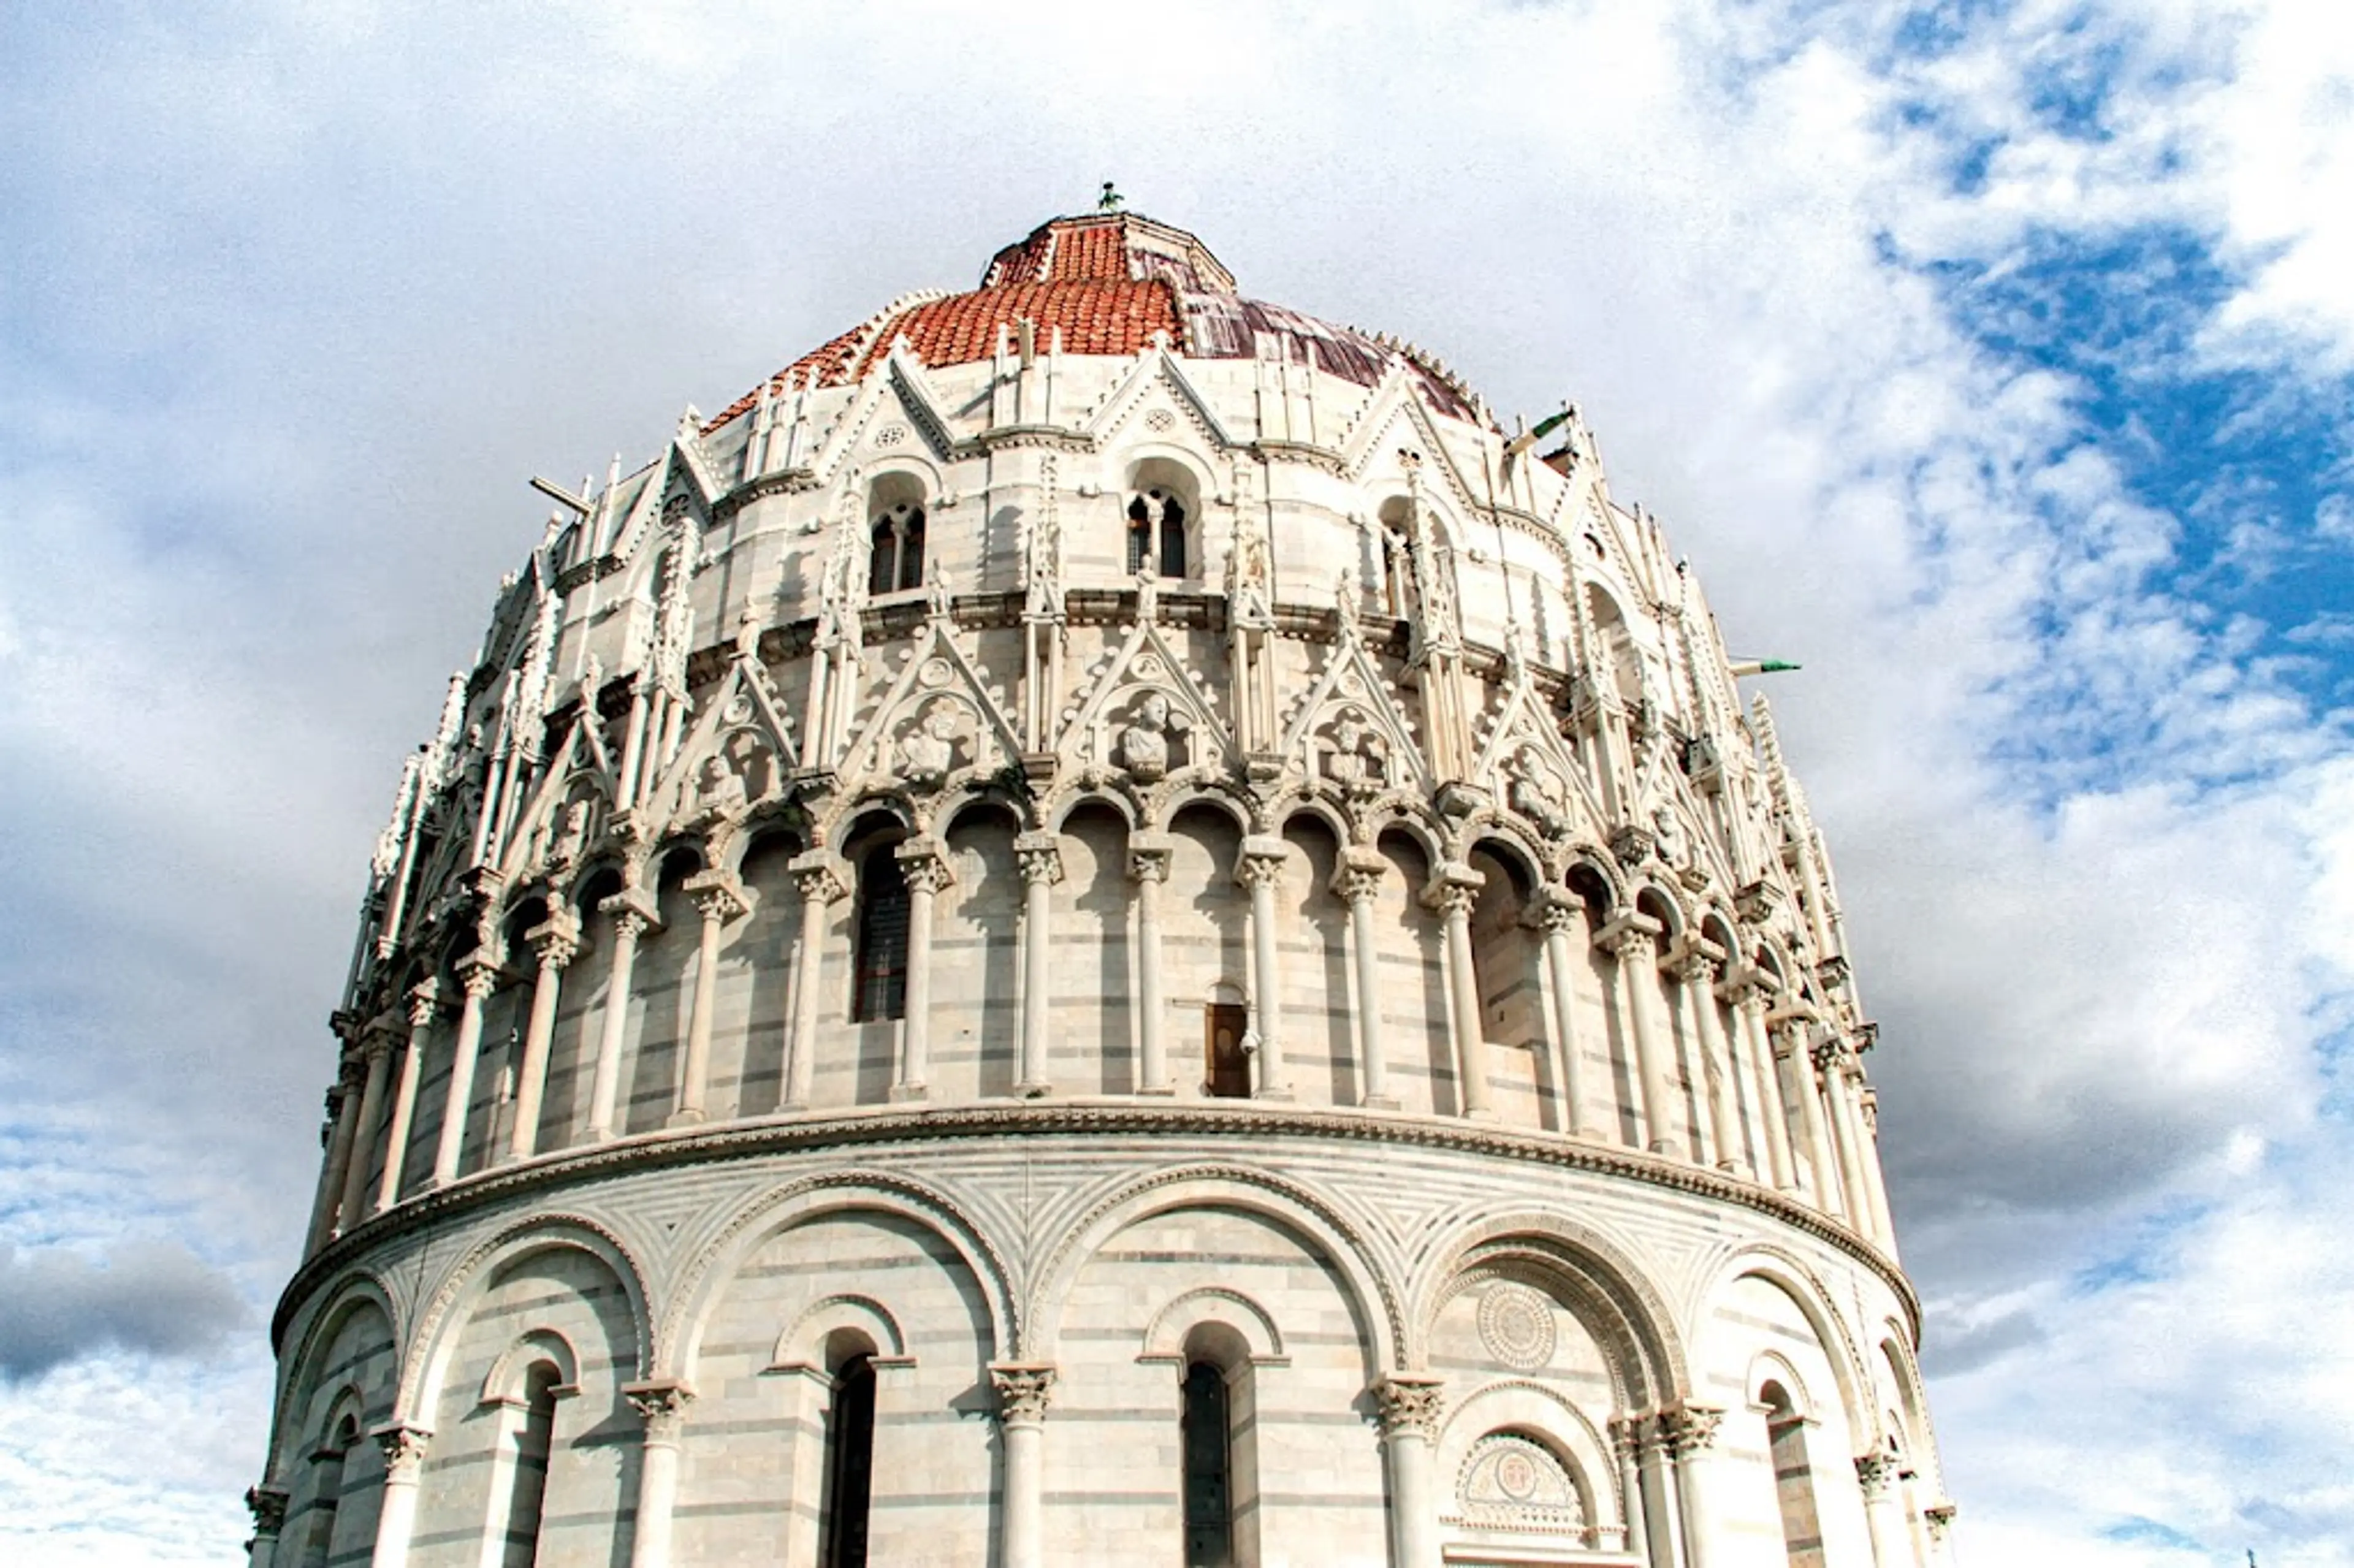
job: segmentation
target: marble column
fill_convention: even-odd
[[[1864,1507],[1875,1568],[1916,1568],[1908,1543],[1897,1490],[1898,1462],[1894,1455],[1882,1448],[1858,1457],[1854,1461]]]
[[[1859,1157],[1874,1225],[1882,1248],[1893,1255],[1894,1235],[1878,1139],[1877,1092],[1865,1076],[1859,1054],[1852,1069],[1858,1128]],[[1867,1042],[1876,1033],[1877,1024],[1866,1025]]]
[[[1777,1190],[1789,1193],[1797,1191],[1796,1167],[1781,1079],[1765,1021],[1770,994],[1765,980],[1753,969],[1720,991],[1734,1011],[1736,1037],[1748,1062],[1770,1181]]]
[[[1154,1096],[1173,1095],[1168,1064],[1165,1033],[1166,1011],[1161,969],[1161,893],[1167,878],[1174,843],[1167,834],[1131,832],[1128,841],[1129,874],[1136,885],[1139,1068],[1137,1093]]]
[[[1000,1363],[989,1368],[999,1403],[1002,1476],[999,1568],[1041,1568],[1044,1559],[1044,1423],[1057,1372],[1052,1365]]]
[[[1278,919],[1275,897],[1286,853],[1282,840],[1274,836],[1252,835],[1246,838],[1234,876],[1250,894],[1252,1031],[1257,1040],[1256,1098],[1284,1102],[1294,1098],[1282,1044],[1281,978],[1278,956]]]
[[[1477,974],[1469,930],[1469,915],[1484,876],[1466,864],[1452,863],[1438,867],[1420,896],[1425,906],[1441,915],[1446,951],[1451,1022],[1458,1065],[1462,1115],[1472,1119],[1494,1118]]]
[[[1662,1416],[1653,1415],[1640,1418],[1637,1429],[1637,1466],[1645,1517],[1649,1560],[1653,1568],[1691,1568],[1686,1552],[1681,1502],[1670,1442]]]
[[[345,1158],[345,1179],[339,1199],[336,1229],[339,1234],[349,1230],[366,1217],[370,1157],[376,1132],[382,1124],[395,1043],[403,1033],[398,1015],[386,1015],[371,1022],[363,1032],[361,1048],[364,1069],[364,1085],[351,1147]]]
[[[1396,1374],[1382,1378],[1374,1386],[1391,1510],[1392,1568],[1440,1568],[1437,1526],[1439,1503],[1433,1473],[1434,1453],[1443,1406],[1443,1380],[1432,1376]]]
[[[387,1130],[386,1155],[372,1212],[383,1212],[398,1202],[406,1165],[406,1158],[432,1022],[440,1011],[440,986],[437,980],[429,979],[411,988],[408,995],[408,1033],[401,1054]]]
[[[1661,928],[1657,921],[1646,916],[1629,914],[1609,923],[1593,939],[1617,958],[1620,987],[1634,1043],[1647,1147],[1655,1153],[1691,1157],[1670,1129],[1674,1097],[1666,1050],[1656,1012],[1659,991],[1657,977],[1657,939]]]
[[[1752,1171],[1744,1153],[1734,1096],[1734,1070],[1716,1012],[1715,985],[1719,969],[1718,953],[1696,943],[1679,955],[1673,968],[1692,1021],[1694,1048],[1700,1056],[1717,1169],[1745,1177]]]
[[[1382,994],[1375,906],[1390,863],[1376,851],[1352,846],[1344,848],[1331,882],[1331,891],[1347,904],[1350,919],[1352,958],[1355,976],[1360,1104],[1368,1108],[1399,1110],[1401,1102],[1388,1091],[1386,1054],[1382,1024]]]
[[[667,1568],[672,1560],[673,1520],[678,1485],[680,1444],[686,1408],[694,1396],[692,1389],[678,1380],[657,1380],[624,1385],[623,1395],[643,1422],[641,1460],[631,1541],[631,1568]]]
[[[463,997],[431,1182],[437,1188],[457,1178],[482,1029],[482,1005],[498,982],[499,966],[487,953],[479,950],[457,966]]]
[[[1872,1210],[1862,1169],[1853,1107],[1851,1086],[1852,1050],[1844,1041],[1830,1037],[1816,1047],[1815,1060],[1821,1072],[1832,1143],[1840,1175],[1840,1189],[1850,1224],[1858,1233],[1871,1237],[1873,1230]]]
[[[510,1160],[529,1158],[536,1151],[537,1135],[559,999],[562,972],[581,949],[579,921],[568,909],[558,908],[546,921],[525,933],[525,939],[536,955],[537,969],[524,1051],[517,1076],[515,1108],[507,1157]]]
[[[1020,1067],[1016,1094],[1035,1098],[1051,1091],[1048,1062],[1052,999],[1052,963],[1050,925],[1051,889],[1063,874],[1057,842],[1054,833],[1027,832],[1015,837],[1014,847],[1024,888],[1024,912],[1022,937],[1024,959]]]
[[[1712,1492],[1714,1444],[1724,1413],[1721,1408],[1686,1403],[1662,1414],[1662,1434],[1673,1465],[1687,1568],[1708,1568],[1723,1555],[1716,1548],[1717,1502]]]
[[[290,1493],[284,1489],[264,1484],[249,1488],[243,1498],[253,1520],[253,1535],[248,1545],[248,1568],[271,1568],[279,1540],[282,1534],[290,1500]]]
[[[1817,1055],[1808,1044],[1810,1026],[1800,1014],[1785,1014],[1770,1018],[1790,1066],[1790,1079],[1798,1101],[1808,1173],[1811,1176],[1812,1202],[1826,1214],[1837,1215],[1844,1213],[1839,1172],[1827,1129],[1823,1093],[1818,1082]],[[1824,1060],[1835,1059],[1835,1052]]]
[[[931,839],[915,839],[898,845],[895,853],[909,891],[909,915],[906,955],[906,977],[898,1071],[889,1097],[895,1101],[915,1101],[926,1098],[928,1071],[931,950],[935,895],[954,882],[954,874],[942,845]]]
[[[665,1124],[671,1127],[691,1126],[706,1121],[709,1065],[720,939],[725,925],[748,912],[749,901],[736,876],[723,870],[706,870],[688,878],[684,885],[701,917],[697,966],[692,996],[687,1042],[676,1107]]]
[[[801,927],[793,959],[791,1032],[788,1042],[784,1087],[779,1109],[790,1111],[806,1109],[811,1102],[819,1026],[822,949],[829,906],[847,895],[852,885],[845,862],[828,851],[812,850],[795,857],[790,865],[801,899]]]
[[[372,1434],[385,1458],[385,1475],[371,1563],[378,1568],[406,1568],[417,1514],[419,1479],[432,1433],[428,1429],[400,1421],[376,1428]]]
[[[356,1058],[346,1054],[340,1063],[338,1079],[327,1093],[325,1107],[331,1126],[306,1245],[306,1255],[321,1250],[335,1234],[339,1207],[355,1135],[361,1092],[361,1069]]]
[[[640,889],[626,888],[599,901],[599,910],[613,921],[613,948],[599,1025],[599,1044],[593,1072],[586,1141],[601,1142],[614,1136],[621,1056],[625,1041],[631,999],[633,973],[640,940],[647,931],[661,928],[653,905]]]
[[[1569,936],[1585,916],[1584,904],[1553,889],[1545,889],[1532,905],[1527,918],[1542,934],[1551,1017],[1556,1092],[1561,1097],[1560,1130],[1587,1139],[1604,1136],[1585,1103],[1584,1062],[1575,1023],[1575,959]]]
[[[1645,1506],[1638,1459],[1642,1445],[1643,1416],[1621,1414],[1612,1418],[1608,1426],[1609,1442],[1617,1468],[1623,1530],[1621,1551],[1643,1562],[1650,1562],[1645,1518]]]

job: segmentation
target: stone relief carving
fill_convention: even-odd
[[[911,787],[936,790],[957,765],[958,746],[966,727],[958,704],[937,697],[923,709],[918,718],[901,734],[895,747],[900,772]]]
[[[1317,733],[1320,777],[1352,797],[1377,793],[1390,785],[1390,750],[1362,708],[1346,705]]]
[[[1173,768],[1188,765],[1187,740],[1192,726],[1183,715],[1173,711],[1171,697],[1162,691],[1149,689],[1138,702],[1129,720],[1118,732],[1118,761],[1132,779],[1150,784],[1165,778]]]
[[[1526,741],[1508,756],[1503,769],[1508,779],[1507,803],[1551,838],[1565,837],[1573,823],[1569,802],[1569,786],[1560,772],[1534,745]]]
[[[1470,1525],[1519,1530],[1541,1529],[1582,1535],[1586,1523],[1583,1499],[1562,1460],[1542,1443],[1515,1433],[1494,1433],[1475,1443],[1458,1480],[1458,1502],[1462,1520]]]

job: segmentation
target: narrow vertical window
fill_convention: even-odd
[[[1230,1568],[1234,1562],[1232,1435],[1227,1384],[1222,1371],[1205,1361],[1189,1362],[1182,1389],[1181,1430],[1185,1568]]]
[[[876,1378],[869,1357],[860,1353],[846,1360],[836,1374],[826,1438],[825,1513],[822,1521],[820,1561],[823,1568],[864,1568],[866,1563]]]
[[[1140,495],[1132,500],[1128,509],[1127,563],[1129,572],[1132,575],[1143,572],[1151,557],[1152,524],[1150,505],[1146,498]]]
[[[897,586],[903,590],[923,587],[925,570],[926,519],[924,510],[918,505],[898,509],[906,514],[899,521],[899,544]]]
[[[1786,1392],[1777,1384],[1768,1383],[1760,1393],[1767,1408],[1767,1431],[1787,1568],[1825,1568],[1821,1532],[1805,1436],[1805,1421],[1794,1411]]]
[[[1183,579],[1187,575],[1187,556],[1184,528],[1185,514],[1182,505],[1174,496],[1164,498],[1161,507],[1159,574],[1172,579]]]
[[[335,1527],[344,1486],[349,1449],[358,1441],[358,1428],[353,1417],[346,1415],[337,1425],[325,1446],[313,1457],[314,1468],[311,1513],[306,1526],[302,1561],[306,1568],[323,1568],[333,1553]]]
[[[1215,1097],[1251,1097],[1250,1064],[1242,1044],[1247,1026],[1246,1010],[1237,1004],[1213,1004],[1205,1009],[1208,1092]]]
[[[886,515],[876,520],[872,528],[868,590],[871,596],[892,592],[896,585],[897,559],[897,535],[891,518]]]
[[[863,860],[859,879],[855,1016],[861,1022],[897,1019],[904,1014],[909,906],[907,885],[891,843],[873,849]]]
[[[560,1374],[551,1363],[536,1362],[525,1375],[521,1421],[515,1431],[508,1510],[500,1561],[504,1568],[534,1568],[538,1561],[548,1467],[553,1446],[556,1389]]]

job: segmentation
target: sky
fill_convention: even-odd
[[[1507,418],[1581,406],[1621,501],[1645,503],[1702,577],[1737,652],[1801,662],[1769,691],[1838,866],[1863,998],[1884,1029],[1871,1062],[1904,1259],[1925,1299],[1930,1397],[1968,1568],[2354,1564],[2354,1109],[2343,1076],[2354,1020],[2354,13],[2333,0],[1591,3],[787,7],[643,0],[551,8],[311,0],[182,5],[31,0],[0,8],[0,1558],[71,1566],[228,1561],[263,1457],[270,1307],[296,1260],[334,1046],[325,1026],[402,755],[431,732],[449,671],[471,662],[498,581],[539,539],[546,506],[525,487],[652,459],[690,399],[708,410],[909,288],[969,288],[991,250],[1115,180],[1136,209],[1199,232],[1255,296],[1411,338],[1445,357]]]

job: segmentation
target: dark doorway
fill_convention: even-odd
[[[1240,1005],[1213,1004],[1205,1009],[1206,1034],[1205,1049],[1210,1095],[1219,1097],[1251,1097],[1251,1086],[1248,1058],[1242,1043],[1247,1028],[1247,1011]]]

